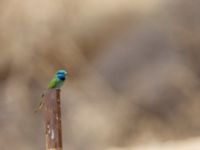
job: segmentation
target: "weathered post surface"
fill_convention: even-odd
[[[62,150],[62,137],[61,118],[61,110],[60,93],[60,89],[51,89],[53,90],[48,90],[44,95],[44,100],[45,102],[44,107],[45,123],[45,127],[46,145],[46,150]]]

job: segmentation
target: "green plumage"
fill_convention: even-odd
[[[58,87],[59,82],[61,82],[61,81],[59,81],[59,79],[56,78],[55,76],[53,79],[49,82],[48,89],[60,88]],[[63,81],[62,81],[63,82]]]
[[[54,78],[49,82],[48,87],[48,89],[52,89],[56,87],[57,82],[58,82],[56,78]]]
[[[49,82],[48,89],[61,88],[62,84],[63,86],[64,81],[61,80],[56,77],[55,77]]]

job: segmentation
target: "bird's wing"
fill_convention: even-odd
[[[57,79],[55,78],[54,78],[49,82],[48,89],[52,89],[56,87],[57,83]]]

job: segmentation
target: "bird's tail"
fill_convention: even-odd
[[[43,108],[44,104],[44,99],[43,101],[44,94],[42,94],[40,102],[38,106],[34,111],[34,113],[36,113]]]

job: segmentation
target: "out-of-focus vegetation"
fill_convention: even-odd
[[[0,106],[0,146],[2,150],[18,149],[22,150],[45,149],[44,131],[42,115],[33,113],[41,95],[55,71],[61,68],[67,68],[69,72],[69,78],[62,90],[63,135],[64,149],[75,150],[129,150],[131,146],[135,149],[150,149],[151,145],[146,147],[146,143],[153,142],[153,150],[160,147],[168,149],[181,149],[189,147],[195,149],[200,146],[196,141],[200,141],[200,120],[199,116],[200,110],[199,94],[200,86],[200,41],[200,2],[184,0],[111,0],[107,1],[95,0],[74,1],[54,0],[1,0],[0,5],[0,93],[1,97]],[[160,142],[172,141],[172,143],[160,144]],[[192,146],[183,146],[189,142]]]

